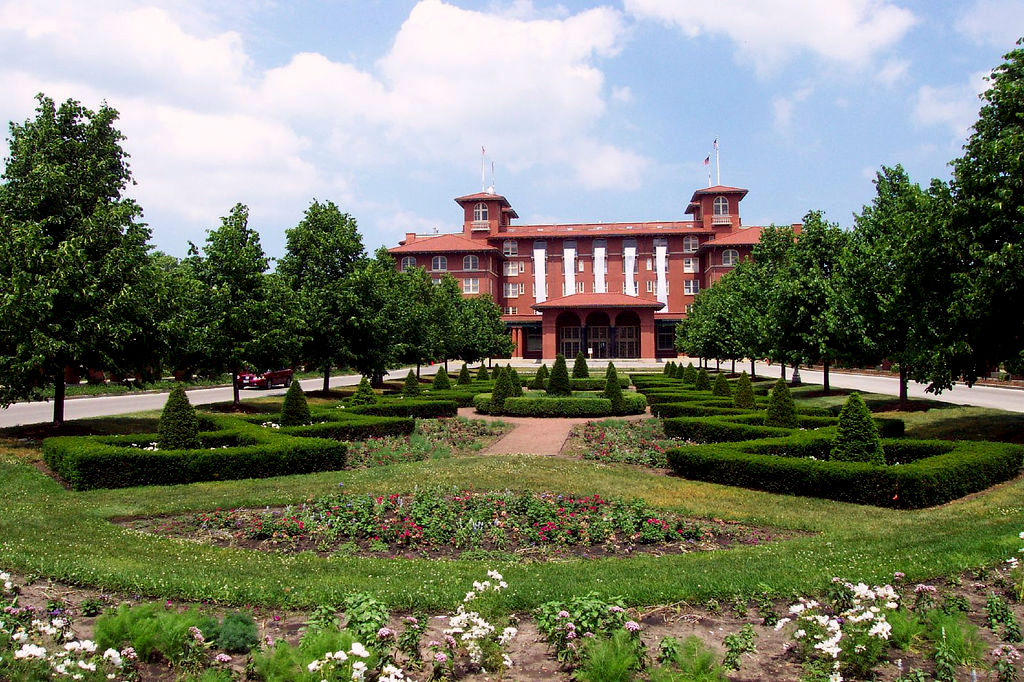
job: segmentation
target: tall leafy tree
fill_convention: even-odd
[[[156,274],[148,255],[149,230],[140,222],[141,208],[122,194],[132,181],[126,153],[120,144],[126,138],[114,127],[119,114],[105,103],[95,113],[70,98],[59,106],[40,93],[35,118],[10,125],[9,151],[0,186],[0,405],[30,397],[45,385],[54,385],[54,423],[64,422],[64,370],[69,365],[126,371],[153,361],[145,341],[152,338],[153,312],[148,308]]]
[[[345,299],[344,293],[345,281],[357,264],[365,258],[365,250],[354,218],[340,210],[333,202],[321,203],[315,199],[306,210],[303,219],[293,228],[286,231],[287,250],[285,256],[278,261],[277,271],[296,294],[299,314],[304,326],[302,357],[308,363],[323,371],[323,391],[328,391],[331,368],[344,362],[346,350],[343,332]]]
[[[514,348],[511,337],[501,317],[501,309],[487,293],[480,296],[462,299],[459,309],[459,320],[458,327],[461,331],[460,342],[455,357],[469,363],[488,357],[500,357],[509,355]]]
[[[794,364],[802,359],[797,349],[800,344],[796,322],[788,314],[786,303],[788,297],[789,278],[796,236],[791,226],[773,226],[762,230],[759,242],[753,249],[752,256],[758,282],[763,292],[761,327],[760,333],[766,341],[766,355],[773,360],[783,363],[783,373],[785,364]]]
[[[344,294],[344,324],[341,332],[344,338],[345,364],[369,378],[374,385],[380,386],[387,371],[398,363],[404,333],[406,300],[402,297],[401,274],[396,271],[394,261],[386,249],[380,248],[373,257],[357,263],[350,276],[345,279]]]
[[[212,363],[209,331],[206,326],[210,319],[206,305],[210,298],[210,288],[197,277],[191,258],[181,261],[171,256],[158,252],[153,255],[153,261],[160,274],[161,287],[157,305],[162,314],[159,321],[160,346],[163,363],[183,378],[189,378],[195,374],[208,375],[216,373]]]

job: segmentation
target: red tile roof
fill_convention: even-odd
[[[691,199],[691,203],[696,201],[698,196],[703,195],[710,194],[741,193],[741,198],[747,194],[748,190],[741,188],[728,186],[716,185],[710,187],[699,189],[694,192]]]
[[[490,236],[489,239],[532,238],[540,238],[546,236],[556,236],[560,238],[570,238],[575,235],[591,238],[619,236],[648,236],[711,233],[711,230],[704,230],[701,225],[692,221],[661,221],[655,222],[568,224],[520,225],[506,227],[506,231]]]
[[[746,228],[741,228],[734,232],[705,242],[701,244],[701,248],[707,248],[721,246],[754,245],[758,244],[760,240],[761,232],[764,228],[751,226]]]
[[[498,248],[492,246],[481,240],[471,240],[455,234],[441,234],[437,235],[416,236],[415,240],[411,242],[406,241],[399,246],[389,249],[389,253],[421,253],[444,252],[501,252]]]
[[[539,310],[565,308],[647,308],[660,309],[665,306],[659,301],[616,293],[589,293],[585,294],[574,294],[537,303],[531,306],[534,309]]]
[[[499,201],[504,206],[511,206],[505,196],[484,192],[475,193],[455,198],[456,202],[461,204],[466,202],[477,201]]]

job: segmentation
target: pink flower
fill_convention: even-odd
[[[640,631],[641,627],[636,621],[630,620],[624,624],[625,629],[630,632],[634,633]]]
[[[227,654],[223,653],[219,653],[216,657],[216,661],[222,663],[228,663],[233,659]]]
[[[434,661],[438,663],[445,663],[447,660],[447,655],[442,652],[436,652],[434,655]]]

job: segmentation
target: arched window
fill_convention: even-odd
[[[683,237],[683,248],[684,252],[691,253],[695,253],[698,249],[698,238],[692,235],[688,235]]]
[[[404,271],[414,269],[417,265],[415,257],[411,256],[407,256],[402,258],[401,263],[401,269]]]
[[[733,249],[726,249],[722,254],[722,265],[727,266],[735,266],[739,260],[739,255],[737,250]]]
[[[432,258],[432,262],[431,269],[434,271],[447,271],[447,260],[446,256],[435,256]]]
[[[474,210],[474,214],[473,221],[488,221],[488,208],[486,204],[482,202],[480,202],[475,205]]]
[[[479,260],[477,256],[473,255],[468,255],[464,257],[463,264],[463,270],[479,270]]]
[[[724,216],[729,215],[729,203],[727,198],[723,196],[720,196],[715,198],[713,206],[713,215],[718,216]]]

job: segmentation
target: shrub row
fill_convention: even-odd
[[[412,417],[381,417],[358,414],[345,414],[343,418],[335,419],[307,425],[291,427],[282,427],[279,432],[290,436],[321,438],[329,438],[337,440],[363,440],[373,437],[410,435],[416,426]]]
[[[356,414],[391,417],[440,418],[457,416],[458,405],[454,400],[408,399],[397,400],[382,400],[374,404],[353,406],[346,408],[346,412]]]
[[[474,399],[474,406],[481,414],[498,414],[529,417],[602,417],[618,415],[641,414],[646,408],[646,399],[641,394],[625,393],[623,397],[623,409],[615,413],[609,399],[595,396],[551,397],[530,397],[506,398],[502,410],[493,410],[491,406],[491,394],[478,394]]]

